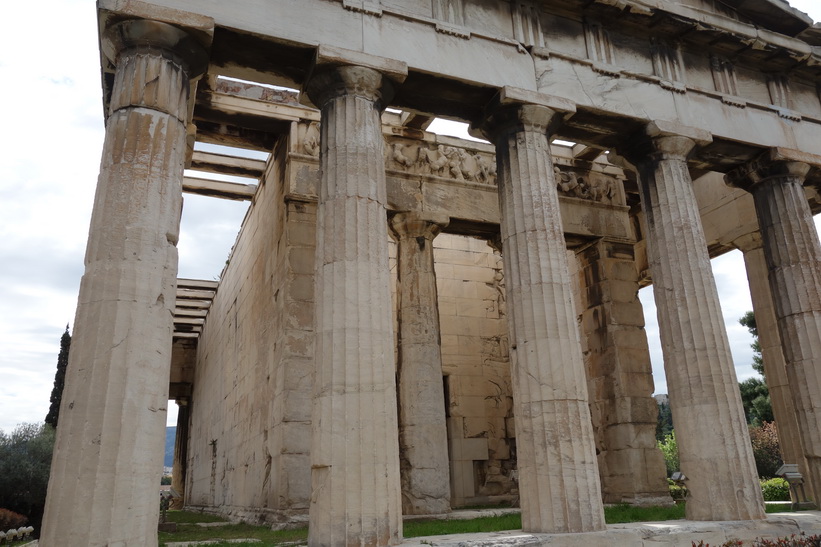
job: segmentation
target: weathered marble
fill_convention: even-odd
[[[801,445],[801,437],[788,377],[770,287],[767,265],[761,235],[756,232],[734,242],[743,253],[761,350],[765,379],[769,392],[774,417],[776,423],[780,450],[784,463],[798,464],[803,476],[809,477]],[[808,481],[808,485],[812,486],[812,481]]]
[[[536,532],[578,532],[604,529],[604,522],[601,494],[578,328],[572,297],[554,173],[547,135],[559,118],[561,110],[571,110],[573,105],[505,87],[488,109],[483,129],[496,146],[501,217],[501,230],[511,342],[513,388],[523,529]]]
[[[779,331],[790,389],[799,426],[800,437],[812,491],[816,493],[821,492],[821,246],[802,185],[812,165],[821,163],[821,158],[790,150],[772,149],[727,176],[728,183],[746,189],[752,193],[759,222],[773,303]]]
[[[403,514],[439,514],[449,512],[451,505],[445,398],[443,386],[441,343],[433,246],[433,240],[447,223],[447,218],[430,219],[416,213],[399,213],[392,218],[391,225],[397,241],[398,287],[398,356],[397,371],[399,410],[399,441]]]
[[[104,34],[103,50],[109,53],[117,66],[87,250],[69,366],[55,446],[41,544],[47,546],[155,545],[159,502],[157,491],[162,468],[177,271],[177,251],[190,79],[196,75],[187,64],[204,55],[204,49],[179,28],[163,23],[132,19],[112,27]]]
[[[185,492],[186,475],[188,460],[188,449],[190,414],[190,400],[187,398],[176,400],[178,408],[177,422],[175,434],[175,440],[172,473],[172,480],[171,487],[179,496],[172,499],[171,505],[171,509],[181,510],[185,505],[185,500],[184,496]]]
[[[601,240],[581,249],[576,256],[580,286],[579,310],[581,330],[601,479],[604,503],[628,503],[634,505],[668,505],[672,503],[666,479],[666,467],[655,437],[658,415],[658,405],[652,396],[654,388],[647,337],[644,331],[644,314],[638,296],[638,273],[635,268],[633,244]]]
[[[710,135],[702,131],[661,122],[651,124],[620,151],[637,168],[642,208],[646,216],[648,261],[653,281],[670,403],[678,442],[681,470],[686,476],[688,489],[687,518],[693,520],[741,520],[764,518],[764,509],[736,376],[687,163],[688,156],[698,144],[709,142]]]
[[[321,175],[318,204],[315,294],[316,300],[316,363],[312,425],[311,465],[310,546],[344,545],[392,545],[401,540],[401,508],[394,351],[394,335],[392,327],[385,178],[380,113],[389,99],[394,81],[373,68],[318,63],[305,88],[309,97],[322,111],[320,147]]]

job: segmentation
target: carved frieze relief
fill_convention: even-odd
[[[386,169],[390,171],[397,171],[410,174],[429,175],[463,181],[492,185],[496,185],[496,170],[495,157],[491,154],[442,144],[414,141],[389,140],[386,147]]]
[[[624,201],[621,190],[621,183],[615,177],[594,171],[578,171],[572,168],[557,166],[553,169],[559,194],[567,197],[583,199],[610,205],[623,205]]]
[[[453,181],[493,186],[497,184],[496,160],[494,154],[480,148],[473,149],[441,143],[387,135],[384,150],[385,167],[387,172],[408,176],[434,177]],[[563,196],[591,201],[607,205],[624,205],[625,200],[621,182],[616,175],[594,169],[574,166],[567,158],[562,164],[555,165],[554,172],[558,193]],[[306,158],[318,160],[320,152],[320,132],[318,122],[297,123],[294,134],[298,141],[292,145],[291,152]]]

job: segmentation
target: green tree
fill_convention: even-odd
[[[20,424],[9,435],[0,430],[0,507],[19,513],[28,517],[30,525],[39,530],[44,508],[54,442],[54,429],[46,424]]]
[[[658,418],[656,432],[656,438],[657,442],[662,442],[666,436],[673,432],[673,428],[672,415],[669,403],[662,402],[658,404]]]
[[[50,409],[44,421],[55,429],[57,427],[61,401],[65,381],[66,371],[68,365],[68,361],[71,341],[71,336],[69,333],[69,327],[67,324],[66,329],[61,338],[61,344],[53,388],[50,399]]]
[[[761,378],[751,378],[739,383],[740,392],[748,424],[755,426],[760,426],[766,422],[773,422],[774,420],[769,392],[766,384]]]
[[[759,426],[766,422],[770,422],[774,420],[769,391],[764,378],[749,378],[739,384],[743,406],[748,424]],[[752,366],[754,370],[764,377],[764,367],[756,321],[752,311],[748,311],[739,319],[739,323],[746,327],[753,337],[753,342],[750,346],[753,350],[753,361]]]
[[[763,377],[765,376],[762,354],[759,339],[756,322],[753,311],[748,311],[739,319],[739,323],[747,328],[754,340],[750,347],[753,349],[753,359],[752,368]]]

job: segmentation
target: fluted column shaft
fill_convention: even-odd
[[[689,494],[686,510],[687,518],[693,520],[744,520],[764,518],[764,508],[735,371],[699,213],[687,164],[687,157],[697,143],[693,138],[657,132],[654,136],[641,140],[629,158],[638,170],[641,202],[647,223],[647,254],[652,277],[671,408],[677,438],[681,470],[686,475]]]
[[[393,217],[391,224],[398,243],[397,257],[398,267],[398,344],[399,442],[403,514],[437,514],[449,512],[451,508],[448,447],[442,371],[441,343],[436,280],[434,265],[433,240],[449,219],[426,219],[415,213],[401,213]]]
[[[359,545],[378,546],[399,543],[401,536],[401,509],[393,326],[388,258],[387,197],[380,115],[390,82],[371,68],[349,66],[326,69],[312,76],[306,87],[311,100],[321,109],[320,189],[317,212],[316,297],[316,369],[312,429],[312,491],[309,514],[309,544],[313,546]]]
[[[762,241],[758,232],[745,238],[744,242],[735,242],[743,253],[761,350],[766,383],[768,388],[777,429],[781,454],[785,463],[798,464],[802,474],[807,478],[808,475],[801,445],[800,432],[789,383],[768,277],[768,270]]]
[[[810,168],[808,164],[795,161],[779,161],[767,155],[727,176],[729,182],[749,190],[753,196],[759,223],[777,322],[804,455],[812,491],[817,495],[821,490],[821,246],[803,188],[803,182]]]
[[[492,113],[485,129],[496,146],[501,216],[501,228],[510,328],[515,364],[512,369],[515,420],[523,529],[532,532],[580,532],[604,529],[603,509],[583,361],[568,269],[566,250],[547,131],[557,112],[545,106],[527,105],[501,106]]]
[[[169,382],[178,256],[176,247],[180,221],[190,70],[185,58],[178,56],[173,46],[186,38],[184,31],[162,23],[130,20],[108,31],[120,46],[85,262],[86,268],[81,283],[73,342],[54,452],[41,544],[47,546],[157,545],[158,486],[161,473]],[[147,48],[144,40],[135,46],[144,30],[154,47]]]
[[[182,509],[185,504],[185,490],[187,466],[190,414],[190,402],[187,398],[177,400],[178,410],[172,472],[172,489],[181,497],[172,499],[171,509]]]

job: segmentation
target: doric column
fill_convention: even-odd
[[[393,82],[404,79],[405,66],[356,53],[357,61],[371,66],[341,66],[334,64],[349,53],[319,49],[316,65],[305,87],[308,97],[321,110],[320,179],[317,222],[316,277],[316,362],[311,452],[312,466],[312,492],[310,506],[309,544],[315,546],[340,545],[391,545],[401,541],[401,508],[393,324],[388,256],[387,197],[380,114],[392,95]]]
[[[161,473],[168,396],[177,269],[177,251],[190,79],[205,70],[207,51],[185,31],[169,24],[144,20],[129,20],[110,27],[102,37],[102,50],[116,66],[105,139],[76,318],[73,342],[54,452],[41,544],[49,547],[67,545],[157,545],[158,486]],[[191,23],[214,24],[204,17],[191,15]]]
[[[399,318],[398,341],[399,446],[402,486],[402,506],[404,514],[436,514],[449,512],[451,507],[448,451],[437,290],[434,266],[433,240],[448,223],[448,218],[425,218],[417,213],[399,213],[392,218],[391,225],[398,244],[397,256],[398,268],[398,312]]]
[[[666,479],[666,467],[655,437],[659,406],[652,396],[654,388],[648,343],[644,328],[644,314],[638,297],[639,285],[632,243],[600,240],[585,247],[576,254],[579,265],[581,329],[587,343],[584,355],[590,389],[591,404],[604,502],[643,505],[672,504]]]
[[[785,360],[787,373],[812,491],[817,495],[821,490],[821,246],[803,188],[803,183],[811,164],[821,164],[821,158],[790,150],[772,149],[750,163],[727,175],[726,179],[729,184],[746,189],[752,193],[760,228],[774,307]]]
[[[642,207],[646,219],[648,260],[652,276],[671,408],[677,437],[681,470],[686,475],[689,492],[686,514],[690,520],[744,520],[764,518],[764,508],[734,367],[698,209],[687,164],[687,158],[696,145],[710,142],[711,136],[707,132],[658,121],[650,125],[622,152],[637,169]]]
[[[808,477],[806,466],[801,445],[799,428],[787,375],[786,367],[769,282],[767,265],[760,233],[756,232],[733,241],[734,245],[743,252],[763,363],[766,383],[769,391],[774,417],[776,422],[781,453],[785,463],[798,464],[803,477]]]
[[[515,356],[512,372],[517,449],[523,529],[532,532],[578,532],[600,530],[605,527],[584,367],[568,269],[568,262],[547,132],[563,113],[575,109],[571,103],[536,93],[504,88],[488,108],[483,130],[496,146],[501,216],[501,229],[510,326],[512,352]]]
[[[185,492],[190,416],[190,401],[187,397],[175,400],[178,408],[174,453],[172,472],[172,489],[180,496],[172,499],[171,509],[182,509],[185,504]]]

